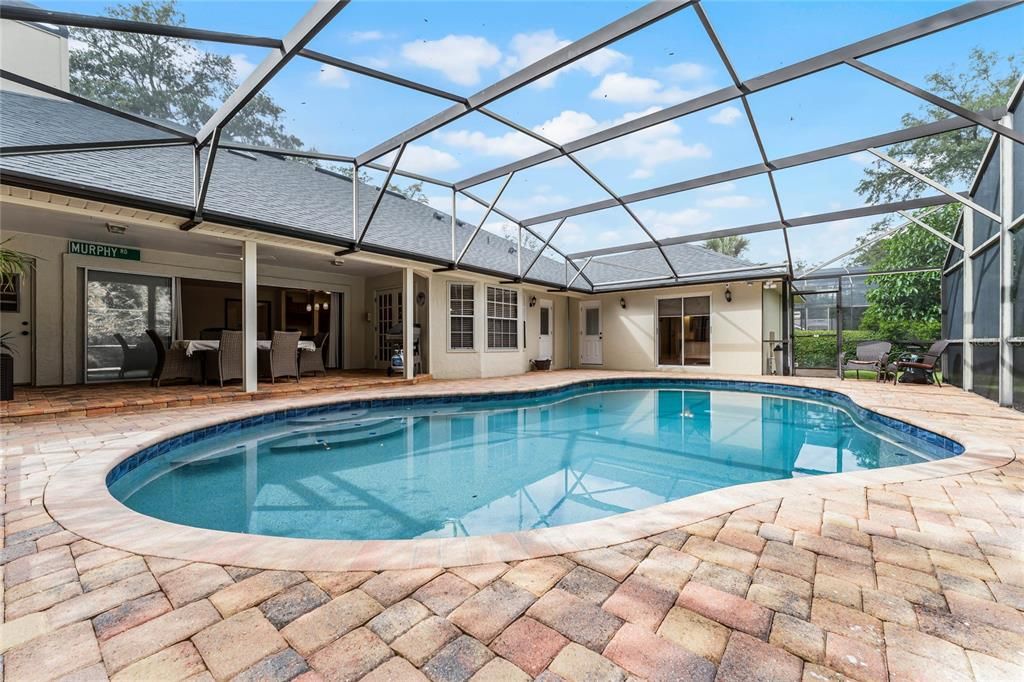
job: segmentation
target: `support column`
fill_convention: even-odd
[[[248,240],[244,242],[243,253],[242,320],[243,332],[243,384],[245,392],[257,392],[257,386],[257,297],[257,245],[255,241]]]
[[[962,268],[963,314],[963,347],[962,388],[966,391],[971,391],[973,387],[973,345],[971,341],[974,336],[973,314],[974,296],[973,259],[971,255],[974,245],[974,213],[972,209],[966,207],[963,211],[963,233],[964,255]]]
[[[999,250],[1000,261],[999,360],[999,405],[1013,407],[1013,345],[1009,342],[1013,332],[1013,304],[1012,295],[1013,249],[1012,236],[1009,229],[1014,217],[1013,194],[1014,183],[1013,172],[1013,141],[1005,135],[1001,135],[999,141],[1001,217]],[[1007,113],[1002,120],[1002,124],[1010,129],[1013,124],[1013,116]]]
[[[414,272],[412,268],[406,267],[404,271],[403,298],[403,338],[404,360],[404,378],[413,379],[415,375],[414,327],[415,304],[414,297]]]

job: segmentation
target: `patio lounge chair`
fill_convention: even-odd
[[[147,329],[146,333],[154,345],[157,360],[151,380],[151,385],[159,387],[162,381],[177,379],[187,379],[191,382],[195,378],[197,366],[193,359],[185,355],[184,349],[168,349],[164,344],[163,340],[155,330]]]
[[[841,378],[845,380],[845,370],[857,371],[856,378],[859,379],[859,371],[876,371],[876,378],[881,377],[886,364],[882,360],[883,356],[887,357],[892,347],[892,343],[881,341],[858,343],[856,350],[856,358],[847,360],[845,351],[841,354],[840,359]]]
[[[261,358],[266,360],[265,369],[273,384],[277,377],[294,377],[297,383],[299,379],[299,356],[298,344],[301,336],[301,332],[292,332],[274,331],[271,339],[270,350],[260,352]]]
[[[887,368],[892,370],[894,386],[898,381],[900,372],[917,370],[922,373],[925,379],[931,378],[941,388],[941,379],[935,374],[939,360],[949,344],[949,340],[939,340],[932,344],[928,350],[920,359],[914,360],[908,355],[903,356]]]
[[[326,377],[326,371],[323,356],[323,348],[329,336],[327,332],[319,332],[314,339],[314,343],[316,350],[312,352],[306,351],[299,353],[299,372],[301,376],[307,373],[321,373]]]
[[[211,363],[216,372],[222,388],[226,380],[243,379],[243,331],[223,330],[221,333],[216,358],[216,364]]]

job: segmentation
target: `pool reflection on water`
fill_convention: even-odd
[[[946,457],[953,453],[862,425],[846,409],[823,402],[724,390],[630,389],[592,392],[568,398],[437,405],[339,412],[256,427],[178,448],[133,470],[111,485],[112,494],[133,510],[168,521],[210,529],[302,538],[381,539],[465,536],[533,529],[591,520],[655,505],[709,490],[742,483],[900,465]]]

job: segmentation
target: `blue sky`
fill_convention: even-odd
[[[314,49],[464,95],[469,94],[640,6],[622,2],[378,2],[354,0],[310,45]],[[692,9],[686,9],[490,106],[496,111],[561,143],[628,119],[729,84],[728,76]],[[957,5],[947,2],[766,2],[707,0],[703,4],[741,78],[749,78]],[[286,110],[288,130],[322,151],[354,155],[448,106],[450,102],[303,60],[294,60],[267,89]],[[769,157],[778,157],[900,128],[900,115],[920,109],[920,101],[847,67],[840,67],[754,95],[750,99]],[[581,152],[578,156],[618,193],[628,193],[760,161],[738,100]],[[481,115],[473,113],[411,144],[401,166],[453,182],[544,149],[542,145]],[[636,204],[635,210],[659,238],[776,219],[766,177],[759,177]],[[970,48],[981,45],[1005,54],[1020,47],[1024,7],[1018,7],[864,60],[920,86],[930,71],[965,65]],[[791,217],[862,205],[854,189],[868,159],[862,154],[777,173],[785,214]],[[604,191],[563,159],[515,175],[498,206],[520,219],[608,197]],[[190,2],[179,3],[193,27],[282,36],[308,7],[300,2]],[[643,235],[619,208],[570,219],[554,242],[569,252],[642,240]],[[790,230],[795,257],[811,264],[837,254],[868,228],[871,219]],[[786,258],[780,233],[753,235],[752,260],[777,262]],[[231,55],[242,74],[265,55],[264,50],[205,44],[202,48]],[[106,2],[43,2],[45,7],[98,14]],[[484,210],[470,201],[459,201],[460,218],[477,221]],[[441,210],[451,203],[442,187],[426,186],[426,192]],[[498,180],[472,190],[489,200],[499,188]],[[501,220],[495,216],[484,227],[501,233]],[[551,224],[537,227],[545,235]]]

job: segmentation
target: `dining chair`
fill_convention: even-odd
[[[162,381],[178,379],[188,379],[190,382],[196,378],[196,371],[197,365],[194,360],[186,355],[184,349],[167,348],[159,334],[155,330],[147,329],[146,333],[154,345],[157,360],[151,379],[151,385],[159,387]]]
[[[299,351],[299,372],[301,376],[307,373],[321,373],[326,377],[326,371],[324,360],[323,348],[329,336],[327,332],[320,332],[315,337],[313,341],[316,348],[315,351]]]
[[[216,355],[216,363],[215,367],[221,387],[223,387],[225,381],[236,379],[243,379],[243,331],[222,330]]]

